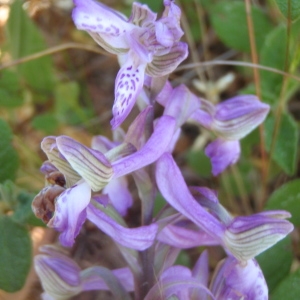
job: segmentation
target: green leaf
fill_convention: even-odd
[[[298,269],[298,270],[284,279],[274,291],[271,295],[271,299],[274,300],[294,300],[299,299],[300,291],[300,269]]]
[[[211,166],[210,159],[205,155],[203,151],[189,151],[186,155],[187,162],[190,168],[200,176],[203,177],[211,177]]]
[[[8,292],[15,292],[21,289],[25,282],[30,267],[31,261],[31,241],[27,231],[24,227],[19,224],[15,223],[12,219],[6,216],[0,216],[0,264],[1,268],[0,275],[0,289],[4,290]]]
[[[279,9],[283,15],[287,18],[289,18],[294,21],[300,17],[300,1],[298,0],[275,0],[275,1],[277,4]],[[289,13],[289,4],[290,6],[290,16]],[[290,1],[290,5],[289,3]]]
[[[217,34],[224,44],[231,48],[246,52],[250,52],[250,46],[245,5],[243,2],[230,2],[222,1],[214,6],[211,10],[212,25]],[[272,28],[272,25],[265,13],[257,7],[252,6],[252,16],[254,27],[254,33],[257,49],[261,49],[262,45],[264,44],[265,38]]]
[[[36,129],[41,130],[48,134],[52,134],[57,128],[59,124],[55,116],[51,113],[45,113],[35,117],[32,121],[32,126]]]
[[[270,292],[274,290],[278,285],[280,281],[281,281],[289,274],[293,259],[292,245],[290,236],[288,236],[269,249],[260,254],[256,259],[258,262],[262,270],[268,286]]]
[[[300,189],[299,191],[300,183],[300,178],[292,181],[288,182],[273,192],[268,201],[266,205],[266,209],[274,210],[280,209],[289,211],[292,215],[291,219],[288,219],[296,226],[300,226]]]
[[[261,50],[260,57],[260,61],[261,65],[283,70],[285,64],[286,42],[287,44],[286,30],[285,26],[279,26],[266,36],[264,45]],[[283,77],[282,75],[267,71],[261,71],[261,79],[262,89],[274,95],[274,98],[263,99],[271,104],[275,104],[278,100],[283,81]]]
[[[163,7],[162,5],[162,1],[160,0],[140,0],[142,1],[138,1],[143,4],[147,4],[149,7],[153,12],[157,12],[157,13],[161,12]]]
[[[0,155],[0,182],[4,182],[2,181],[9,179],[13,180],[15,177],[19,164],[19,160],[18,155],[15,149],[13,148],[12,143],[12,134],[10,129],[8,125],[4,120],[0,119],[0,134],[1,138]]]
[[[22,1],[14,1],[10,8],[10,15],[7,24],[7,32],[9,43],[9,49],[12,56],[15,59],[39,52],[47,48],[46,44],[41,34],[33,22],[28,16],[22,7],[23,3]],[[18,65],[18,71],[23,77],[29,86],[38,92],[45,93],[51,93],[54,84],[53,75],[52,62],[51,57],[47,56]]]
[[[295,173],[296,165],[297,152],[298,138],[298,134],[297,125],[291,116],[286,113],[283,113],[281,118],[280,125],[276,138],[275,146],[272,152],[272,158],[288,175],[292,175]],[[270,115],[265,122],[264,130],[265,129],[266,150],[270,151],[275,121],[274,115]]]
[[[13,72],[8,70],[4,70],[1,72],[0,79],[0,106],[9,107],[15,107],[19,106],[23,104],[23,98],[21,92],[18,76],[16,72]]]

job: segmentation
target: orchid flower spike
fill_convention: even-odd
[[[211,159],[212,167],[212,172],[215,177],[222,172],[229,166],[236,163],[240,156],[240,145],[239,140],[243,138],[263,122],[269,112],[270,106],[267,104],[261,102],[256,96],[250,95],[242,95],[230,99],[220,103],[215,106],[209,102],[203,99],[201,101],[201,108],[194,113],[191,118],[197,122],[202,126],[213,132],[217,136],[216,140],[209,144],[205,150],[205,154]]]
[[[75,7],[73,11],[73,19],[78,29],[87,31],[94,39],[97,43],[109,52],[118,55],[120,61],[122,65],[115,82],[115,99],[113,107],[113,117],[111,124],[113,129],[117,128],[127,117],[135,103],[136,99],[143,87],[145,74],[154,77],[161,77],[170,74],[187,56],[188,52],[186,44],[179,41],[183,34],[179,24],[181,11],[172,0],[164,0],[165,9],[161,18],[157,20],[157,15],[150,10],[147,5],[143,5],[138,3],[133,3],[132,13],[129,19],[110,8],[93,0],[74,0]]]

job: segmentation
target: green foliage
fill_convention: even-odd
[[[278,285],[280,281],[281,281],[289,274],[293,259],[293,255],[291,242],[291,238],[292,237],[288,236],[282,240],[272,247],[262,253],[256,258],[262,270],[266,280],[270,292],[272,292]]]
[[[9,41],[9,49],[12,56],[15,59],[39,52],[47,48],[43,37],[35,25],[25,12],[22,6],[22,1],[16,1],[11,5],[10,16],[7,25],[7,33]],[[28,85],[37,92],[44,93],[51,93],[54,84],[52,62],[51,58],[48,56],[44,56],[44,57],[36,59],[18,66],[18,71],[22,78],[26,83]]]
[[[1,138],[0,157],[0,182],[4,182],[2,181],[9,179],[13,180],[15,177],[19,164],[19,160],[18,155],[12,144],[12,134],[10,129],[8,125],[4,120],[0,119],[0,134]]]
[[[211,8],[211,15],[212,25],[217,34],[224,44],[231,48],[246,52],[250,52],[250,46],[246,15],[245,6],[243,2],[222,1]],[[252,15],[256,44],[258,51],[263,46],[266,36],[272,28],[272,26],[268,18],[263,11],[258,8],[259,7],[252,6]]]
[[[300,269],[297,270],[297,271],[292,274],[291,274],[283,281],[278,286],[271,295],[271,299],[274,300],[292,300],[299,299],[300,291]]]
[[[23,102],[20,89],[18,76],[16,72],[8,71],[9,70],[5,70],[1,72],[0,81],[0,106],[9,108],[14,107],[20,106]]]
[[[0,278],[0,289],[4,290],[8,292],[15,292],[22,288],[25,282],[30,267],[31,261],[31,242],[26,228],[19,224],[15,222],[10,218],[6,216],[0,216],[0,263],[1,267]]]
[[[55,115],[51,113],[46,113],[36,116],[32,121],[32,126],[36,129],[44,131],[45,133],[49,134],[53,133],[58,126],[59,124]]]
[[[163,6],[163,2],[160,0],[143,0],[139,1],[140,3],[147,4],[151,10],[158,13],[162,11]]]
[[[276,69],[283,70],[284,68],[286,56],[286,45],[287,41],[286,32],[286,26],[279,26],[266,36],[264,45],[261,50],[260,57],[260,63],[265,66],[271,67]],[[264,93],[268,92],[273,95],[273,97],[265,98],[263,100],[270,104],[274,104],[278,102],[279,98],[280,91],[282,87],[283,77],[282,75],[267,71],[261,71],[261,83],[262,89]]]
[[[289,211],[292,215],[291,219],[288,220],[296,226],[300,226],[300,188],[299,190],[300,184],[300,179],[296,179],[286,183],[272,193],[266,205],[266,209],[281,209]]]
[[[290,19],[294,21],[300,17],[300,1],[298,0],[275,0],[276,4],[277,4],[279,9],[285,17]]]
[[[205,155],[203,151],[189,151],[186,155],[187,162],[191,169],[199,175],[203,177],[211,177],[211,164],[209,158]]]
[[[272,158],[283,170],[285,172],[290,175],[294,174],[296,167],[296,163],[298,143],[298,132],[297,125],[291,116],[285,113],[281,116],[280,126],[277,135],[274,148],[272,152]],[[270,115],[265,122],[265,126],[266,150],[270,151],[273,135],[275,123],[275,119],[274,115]]]

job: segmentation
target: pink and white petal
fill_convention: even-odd
[[[133,200],[131,194],[128,189],[128,183],[125,177],[119,177],[121,178],[114,179],[110,181],[106,187],[104,187],[103,192],[104,194],[108,194],[110,200],[115,208],[122,216],[126,215],[128,208],[132,206]]]
[[[77,236],[86,218],[86,213],[85,211],[90,201],[91,195],[91,190],[89,186],[85,181],[81,181],[76,185],[64,191],[57,199],[55,205],[55,213],[51,220],[49,221],[48,226],[54,228],[60,232],[61,232],[59,239],[62,245],[67,247],[71,247],[73,245],[75,237]]]
[[[155,239],[158,229],[158,225],[154,223],[148,226],[144,226],[136,228],[125,228],[119,224],[113,219],[100,210],[96,208],[91,204],[87,207],[87,218],[97,226],[101,230],[113,239],[117,243],[129,248],[142,251],[150,247],[153,243]]]
[[[129,59],[119,71],[115,83],[115,99],[113,107],[113,118],[111,121],[112,128],[115,129],[123,122],[131,111],[136,101],[136,99],[143,86],[146,65],[145,63],[135,66],[133,59]]]
[[[157,16],[157,14],[153,12],[149,9],[147,5],[142,4],[135,2],[132,5],[132,12],[128,22],[130,22],[140,27],[146,26],[148,23],[152,23],[156,20]]]
[[[113,36],[120,36],[136,27],[132,24],[128,23],[126,19],[112,9],[100,3],[93,0],[74,0],[75,7],[72,13],[72,17],[77,28],[83,30],[85,30],[93,32],[102,33]]]
[[[119,37],[110,36],[106,34],[100,34],[96,32],[87,31],[90,35],[95,41],[95,42],[108,52],[117,55],[123,55],[127,53],[128,53],[129,49],[129,45],[128,45],[126,36],[117,36]]]
[[[163,76],[169,74],[174,71],[181,62],[187,57],[188,53],[188,47],[186,43],[178,42],[180,43],[177,43],[171,48],[169,53],[160,56],[156,55],[153,58],[152,63],[148,64],[146,70],[146,74],[153,77],[158,77]]]

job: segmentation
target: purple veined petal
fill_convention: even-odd
[[[159,77],[172,73],[183,60],[187,57],[188,53],[188,48],[187,44],[182,42],[175,43],[168,53],[160,56],[156,55],[153,58],[152,62],[148,64],[146,70],[146,74],[153,77]]]
[[[221,173],[229,166],[236,163],[240,156],[240,145],[239,141],[229,141],[219,138],[209,144],[205,149],[205,154],[210,158],[212,166],[212,172],[214,176],[216,176]]]
[[[72,13],[72,17],[77,28],[81,30],[85,30],[89,32],[97,35],[105,40],[107,44],[115,48],[128,49],[129,46],[126,40],[126,34],[136,27],[132,24],[128,23],[119,13],[108,7],[98,2],[91,0],[74,0],[75,7]]]
[[[248,216],[240,216],[233,218],[232,223],[227,225],[227,229],[224,236],[224,242],[225,248],[231,252],[239,261],[245,261],[253,258],[272,246],[283,238],[293,230],[294,226],[288,221],[283,219],[286,217],[290,217],[289,213],[278,211],[266,214],[265,213],[261,213]]]
[[[140,27],[147,26],[147,24],[152,23],[156,20],[157,16],[157,14],[153,12],[149,9],[147,5],[134,2],[132,5],[132,12],[128,22],[130,22]]]
[[[71,247],[73,245],[75,237],[78,235],[81,228],[86,218],[86,214],[85,210],[89,203],[91,198],[91,190],[89,186],[85,181],[81,181],[76,185],[64,191],[57,199],[55,205],[55,213],[51,220],[49,221],[47,225],[61,232],[59,239],[62,245],[67,247]]]
[[[144,78],[144,74],[146,65],[145,63],[135,66],[134,60],[128,59],[127,61],[119,71],[115,83],[115,99],[113,107],[113,118],[111,121],[112,128],[115,129],[124,121],[132,109],[136,101],[136,99],[143,86]]]
[[[234,300],[247,299],[264,300],[268,299],[268,288],[261,270],[257,262],[253,259],[242,263],[230,256],[221,262],[220,262],[214,273],[211,284],[210,289],[218,300],[226,300],[230,299]]]
[[[212,130],[219,136],[229,140],[237,140],[243,138],[255,128],[263,122],[267,115],[270,109],[270,106],[266,104],[261,102],[256,96],[250,95],[244,95],[242,96],[238,96],[223,102],[222,102],[216,106],[216,109],[213,122]]]
[[[170,144],[174,133],[175,127],[175,121],[173,117],[167,116],[162,116],[158,121],[154,129],[153,133],[147,142],[142,149],[129,156],[122,159],[118,161],[112,163],[113,168],[114,172],[114,178],[116,178],[130,173],[138,169],[140,169],[156,161],[166,150]]]
[[[80,279],[80,268],[73,260],[66,256],[61,254],[55,255],[40,255],[35,256],[34,261],[34,266],[37,273],[41,281],[43,288],[46,293],[44,294],[43,299],[67,299],[75,295],[79,294],[82,290]]]
[[[200,106],[200,102],[198,98],[187,89],[184,85],[180,85],[174,89],[165,107],[164,115],[169,115],[173,117],[177,120],[177,127],[181,127]]]
[[[87,209],[87,218],[97,226],[101,230],[108,235],[117,243],[129,248],[142,251],[150,247],[153,243],[155,239],[157,232],[158,228],[157,224],[152,224],[148,226],[144,226],[137,228],[126,228],[122,226],[115,221],[100,210],[95,208],[91,203]]]
[[[215,239],[202,230],[197,231],[174,225],[168,225],[161,230],[157,236],[157,240],[177,248],[184,249],[201,246],[206,246],[219,245],[220,243]]]
[[[184,33],[180,26],[180,22],[178,22],[172,17],[165,17],[167,18],[162,18],[157,22],[155,22],[161,25],[156,29],[163,25],[164,28],[168,28],[166,29],[168,30],[164,29],[161,31],[156,30],[156,34],[158,42],[160,42],[163,38],[163,34],[165,34],[166,35],[167,43],[165,42],[162,44],[171,47],[174,43],[178,42],[183,35]]]
[[[198,279],[192,277],[191,271],[187,268],[182,266],[172,266],[164,271],[158,281],[150,290],[144,299],[145,300],[155,300],[168,299],[173,296],[174,296],[181,300],[190,300],[190,292],[195,289],[197,289],[197,293],[198,299],[206,299],[209,295],[213,300],[217,300],[216,299],[206,286],[205,286],[198,281]]]
[[[120,214],[120,215],[125,216],[127,212],[128,208],[132,207],[133,199],[128,189],[128,183],[126,179],[126,177],[119,177],[121,178],[112,179],[102,191],[104,194],[108,194],[109,198],[111,202],[115,208]]]
[[[84,179],[90,186],[93,191],[98,191],[102,189],[110,180],[113,174],[113,171],[111,167],[110,163],[104,155],[100,152],[96,150],[91,149],[85,146],[73,139],[69,137],[65,136],[61,136],[56,139],[58,148],[60,152],[64,155],[70,164]]]
[[[45,137],[41,143],[41,147],[43,151],[44,151],[48,158],[50,163],[54,165],[60,172],[64,174],[66,181],[66,187],[70,187],[75,184],[75,183],[81,179],[80,175],[73,169],[69,163],[58,149],[57,144],[57,138],[53,136],[47,136],[49,137]]]
[[[198,204],[189,191],[178,167],[169,153],[166,153],[160,157],[156,164],[156,180],[160,191],[166,200],[170,205],[189,219],[214,238],[221,243],[224,235],[225,226]]]

